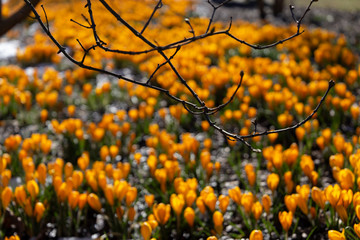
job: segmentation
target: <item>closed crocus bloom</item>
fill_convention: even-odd
[[[90,206],[94,210],[99,212],[100,211],[102,207],[99,199],[97,195],[93,193],[90,193],[87,197],[87,202]]]
[[[289,212],[290,211],[294,213],[295,213],[296,209],[297,206],[295,197],[292,195],[286,195],[284,199],[285,204]]]
[[[128,188],[128,190],[126,194],[126,205],[129,206],[134,202],[137,196],[137,189],[135,187],[132,187]]]
[[[278,175],[274,173],[270,174],[267,178],[267,184],[270,190],[274,192],[276,189],[278,185],[280,180],[279,175]]]
[[[35,218],[36,216],[36,220],[38,223],[41,219],[45,211],[45,208],[43,204],[44,203],[38,202],[35,204],[34,213]]]
[[[199,196],[196,200],[196,204],[202,214],[205,214],[206,210],[205,204],[202,196]]]
[[[115,145],[111,145],[109,149],[110,155],[112,158],[115,158],[117,155],[119,151],[119,148]]]
[[[360,205],[356,205],[355,209],[355,213],[356,213],[358,219],[360,219]]]
[[[219,207],[222,213],[225,213],[229,204],[229,197],[224,195],[220,195],[218,199],[219,201]]]
[[[224,219],[222,213],[218,211],[215,211],[213,215],[213,220],[215,231],[219,234],[221,234],[223,229],[223,221]]]
[[[285,232],[289,232],[288,231],[292,223],[293,215],[293,214],[294,213],[290,212],[282,211],[284,212],[279,212],[279,216],[278,214],[279,220]]]
[[[242,204],[241,203],[241,198],[242,196],[241,191],[239,187],[236,187],[232,189],[229,189],[228,193],[230,198],[238,205]]]
[[[353,186],[355,181],[355,177],[353,172],[349,169],[345,168],[345,169],[340,170],[338,177],[338,180],[342,189],[346,189],[347,190],[354,187]]]
[[[1,195],[1,197],[2,205],[4,209],[9,205],[12,198],[12,191],[10,187],[5,187],[2,192]]]
[[[341,198],[339,202],[341,202],[342,205],[346,208],[351,204],[353,197],[353,192],[350,188],[349,190],[342,190],[341,193]]]
[[[193,228],[195,216],[195,212],[191,207],[187,207],[184,211],[184,217],[187,222],[191,228],[192,226]]]
[[[72,163],[68,162],[65,164],[64,170],[65,176],[65,178],[71,177],[70,176],[72,175],[73,171],[73,167]]]
[[[334,186],[330,185],[325,189],[325,195],[328,201],[329,201],[334,209],[340,199],[341,195],[341,190],[339,186],[340,185],[335,184]]]
[[[343,231],[340,233],[339,231],[333,230],[329,230],[328,233],[329,240],[346,240],[344,228]]]
[[[265,211],[268,215],[269,214],[271,205],[272,204],[271,202],[271,198],[266,194],[264,195],[263,195],[262,199],[262,203]]]
[[[172,194],[170,198],[170,203],[172,208],[178,217],[180,215],[185,204],[184,198],[183,195],[180,195]]]
[[[251,210],[253,215],[256,220],[259,220],[261,216],[263,208],[263,207],[260,202],[258,202],[258,201],[254,203]]]
[[[79,200],[79,195],[80,195],[78,191],[73,191],[69,194],[68,199],[69,206],[73,209],[75,209],[78,204]]]
[[[147,222],[143,222],[141,225],[140,231],[142,236],[144,240],[149,240],[151,236],[152,230],[152,229],[151,225]]]
[[[60,201],[60,202],[64,202],[68,196],[68,195],[70,192],[70,190],[65,182],[63,182],[60,186],[57,192],[57,195]]]
[[[217,198],[215,194],[214,193],[210,193],[205,196],[205,201],[204,201],[206,206],[213,212],[215,209],[216,204],[217,200]]]
[[[104,190],[105,197],[110,206],[113,206],[114,204],[114,189],[113,185],[108,185],[110,184],[106,185],[105,189]]]
[[[129,187],[129,184],[125,181],[119,181],[114,184],[115,190],[115,194],[119,201],[122,201],[124,197],[125,197]]]
[[[37,168],[36,172],[37,178],[40,184],[44,185],[46,180],[46,170],[47,172],[46,165],[44,163],[40,163]]]
[[[27,198],[25,201],[24,207],[25,213],[28,215],[26,216],[31,216],[29,217],[33,216],[33,211],[32,204],[30,198]]]
[[[356,224],[354,224],[354,229],[358,237],[360,238],[360,223]]]
[[[209,240],[217,240],[219,239],[215,236],[210,236],[206,239]]]
[[[146,204],[147,202],[148,207],[151,207],[153,205],[154,201],[154,195],[152,194],[150,195],[145,195],[144,199],[145,197],[145,200]]]
[[[148,222],[151,226],[153,230],[154,229],[158,226],[158,222],[157,222],[154,214],[149,214],[148,217]]]
[[[306,215],[308,214],[308,210],[307,201],[308,198],[305,199],[304,197],[299,194],[293,194],[293,195],[295,198],[297,206],[299,207],[302,212]]]
[[[18,235],[14,235],[12,236],[8,237],[10,238],[6,237],[5,236],[5,240],[20,240],[20,237]]]
[[[186,200],[186,205],[190,207],[195,201],[197,197],[196,192],[194,190],[190,190],[186,193],[185,202]]]
[[[22,185],[15,188],[15,193],[14,193],[17,204],[22,205],[26,204],[25,203],[26,198],[26,194],[25,187]]]
[[[311,196],[315,203],[321,207],[323,209],[325,208],[326,198],[324,191],[323,191],[317,187],[313,187],[311,191]]]
[[[159,203],[161,204],[156,204],[153,206],[153,210],[156,221],[161,225],[163,225],[168,221],[170,217],[171,207],[169,204]]]
[[[336,211],[343,222],[347,222],[348,216],[346,209],[343,205],[337,205],[336,207]]]
[[[135,217],[136,211],[134,207],[130,207],[128,210],[128,220],[130,221],[134,221]]]
[[[107,180],[106,177],[105,172],[101,172],[98,176],[98,184],[101,188],[102,189],[104,190],[107,184]]]
[[[254,202],[254,195],[250,192],[243,194],[242,198],[241,199],[241,204],[244,208],[246,213],[249,214],[251,211],[252,206]]]
[[[73,171],[72,176],[73,182],[73,186],[75,189],[79,189],[78,188],[81,184],[83,180],[83,173],[80,171],[77,170]]]
[[[250,235],[249,238],[249,240],[263,240],[263,236],[262,231],[258,230],[253,230]]]
[[[27,190],[32,198],[33,199],[37,198],[36,197],[39,193],[39,187],[35,180],[31,180],[27,182],[26,187]]]

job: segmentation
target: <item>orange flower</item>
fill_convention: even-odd
[[[2,192],[1,195],[1,199],[3,208],[5,209],[9,205],[12,198],[12,189],[11,191],[10,187],[5,187]]]
[[[149,240],[151,236],[152,230],[152,229],[151,225],[147,222],[143,222],[141,225],[140,231],[142,236],[144,240]]]
[[[279,218],[279,220],[284,230],[284,231],[288,232],[289,229],[292,223],[293,215],[293,214],[294,213],[290,212],[282,211],[284,212],[279,212],[278,216]]]
[[[94,210],[99,212],[100,211],[102,207],[99,199],[97,195],[93,193],[90,193],[87,197],[87,201],[91,208],[94,209]]]
[[[253,204],[251,211],[252,209],[252,213],[255,219],[258,220],[260,219],[263,209],[263,207],[260,202],[257,201],[255,204]]]
[[[45,211],[45,208],[43,204],[44,203],[38,202],[35,204],[34,213],[35,218],[36,216],[36,221],[39,222],[43,215]]]
[[[274,192],[276,189],[278,185],[280,180],[279,175],[278,175],[274,173],[270,174],[267,178],[267,184],[270,190]]]
[[[154,201],[154,195],[152,194],[150,195],[145,195],[145,202],[147,203],[148,207],[151,207],[153,205]]]
[[[290,211],[292,212],[295,213],[297,205],[296,202],[296,198],[292,195],[286,195],[284,199],[285,204],[289,212]]]
[[[159,203],[161,204],[156,204],[153,206],[153,210],[155,217],[156,221],[161,225],[163,225],[168,221],[170,217],[171,207],[169,204]]]
[[[180,215],[185,204],[185,201],[183,196],[181,193],[180,195],[172,194],[170,198],[170,203],[172,208],[178,217]]]
[[[268,215],[269,214],[271,205],[271,199],[268,195],[264,194],[266,195],[263,195],[262,199],[262,203],[265,211]]]
[[[346,240],[344,228],[343,231],[340,233],[339,231],[333,230],[329,230],[328,233],[329,240]]]
[[[317,187],[313,187],[311,192],[311,196],[315,203],[321,207],[323,209],[325,208],[326,198],[324,191],[323,191]]]
[[[325,189],[325,195],[328,201],[329,201],[334,209],[340,199],[341,195],[341,190],[339,186],[340,185],[335,184],[334,186],[330,185]]]
[[[39,193],[39,187],[35,180],[31,180],[27,182],[26,187],[27,190],[32,198],[33,199],[37,198],[36,197]]]
[[[224,195],[220,195],[218,199],[219,201],[219,207],[222,213],[225,213],[227,208],[229,204],[229,197]]]
[[[356,224],[354,224],[354,229],[358,237],[360,238],[360,223]]]
[[[254,230],[250,233],[249,240],[263,240],[263,235],[261,230]]]
[[[236,187],[232,189],[229,189],[228,193],[230,198],[238,205],[242,204],[241,203],[241,200],[242,196],[241,191],[239,187]]]
[[[184,211],[184,217],[191,228],[192,226],[193,228],[195,216],[195,212],[191,207],[187,207]]]
[[[215,211],[213,215],[213,220],[215,231],[219,234],[221,234],[223,229],[223,221],[224,219],[222,213],[218,211]]]

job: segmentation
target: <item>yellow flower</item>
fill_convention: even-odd
[[[39,222],[43,215],[45,211],[45,208],[43,204],[44,203],[38,202],[35,204],[34,213],[35,218],[36,216],[36,221]]]
[[[334,209],[340,199],[341,195],[341,190],[339,186],[340,185],[335,184],[334,186],[330,185],[325,189],[325,194],[328,201],[329,201]]]
[[[360,223],[356,224],[354,224],[354,229],[358,237],[360,238]]]
[[[261,216],[263,209],[263,207],[260,202],[257,201],[256,203],[252,205],[252,213],[255,219],[258,220],[259,220],[259,219]]]
[[[219,207],[222,213],[225,213],[227,208],[229,204],[229,197],[224,195],[220,195],[218,199],[219,201]]]
[[[346,240],[344,228],[343,231],[340,233],[339,231],[333,230],[329,230],[328,233],[329,240]]]
[[[187,207],[184,211],[184,217],[191,228],[192,226],[193,228],[195,216],[195,212],[191,207]]]
[[[27,190],[32,198],[33,199],[37,198],[36,197],[39,193],[39,187],[35,180],[31,180],[27,182],[26,187]]]
[[[142,236],[144,240],[149,240],[151,236],[152,230],[152,229],[151,225],[147,222],[143,222],[141,225],[140,231]]]
[[[131,202],[134,202],[137,196],[137,189],[134,187],[129,187],[126,194],[126,202],[127,206],[129,206],[133,203]]]
[[[272,204],[271,202],[271,198],[266,194],[264,195],[263,195],[262,199],[262,203],[266,213],[269,214],[271,205]]]
[[[241,205],[241,200],[242,196],[241,191],[239,187],[236,187],[232,189],[229,189],[228,193],[230,198],[238,205]]]
[[[263,240],[263,235],[261,230],[253,230],[250,235],[249,238],[249,240]]]
[[[12,198],[12,191],[10,187],[5,187],[1,194],[1,199],[3,208],[5,209],[9,205]]]
[[[326,198],[324,191],[323,191],[317,187],[313,187],[311,192],[311,196],[315,203],[321,207],[323,209],[325,208]]]
[[[170,198],[170,203],[172,208],[176,214],[177,216],[181,216],[180,215],[185,204],[185,202],[184,198],[182,194],[176,195],[177,194],[172,194]]]
[[[213,220],[215,231],[219,234],[221,234],[223,229],[223,219],[224,221],[222,213],[218,211],[215,211],[213,215]]]
[[[152,194],[150,195],[145,195],[145,202],[147,203],[148,207],[151,207],[153,205],[154,201],[154,195]]]
[[[292,212],[295,213],[297,205],[296,202],[296,198],[292,195],[286,195],[284,199],[285,204],[289,212],[290,211]]]
[[[353,172],[349,169],[345,168],[345,169],[340,170],[338,177],[338,180],[342,189],[346,189],[347,190],[353,188],[354,183],[355,181],[355,177]]]
[[[278,175],[274,173],[270,174],[267,178],[267,184],[270,190],[274,192],[276,189],[278,185],[280,180],[279,175]]]
[[[284,212],[279,212],[278,217],[281,224],[285,232],[286,230],[286,233],[289,229],[292,223],[293,215],[294,214],[290,211],[291,212],[282,211]]]
[[[168,221],[170,217],[171,207],[169,204],[159,203],[161,204],[156,204],[153,206],[153,210],[155,217],[156,221],[161,225],[163,225]]]
[[[100,211],[102,207],[99,199],[97,195],[93,193],[90,193],[87,197],[87,201],[91,208],[94,209],[94,210],[99,212]]]
[[[206,210],[205,204],[202,196],[199,196],[196,200],[196,204],[202,214],[205,214]]]

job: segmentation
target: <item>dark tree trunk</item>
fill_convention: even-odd
[[[5,19],[2,18],[2,11],[1,13],[2,7],[2,0],[0,0],[0,37],[2,36],[15,26],[17,24],[24,20],[29,14],[31,10],[30,7],[25,4],[16,12],[12,14],[12,15]],[[39,0],[30,0],[31,3],[35,6],[41,1]]]
[[[282,12],[283,10],[284,0],[276,0],[274,1],[273,10],[273,15],[275,16],[279,16]]]
[[[257,0],[257,3],[259,12],[260,18],[264,20],[266,18],[266,14],[264,8],[264,0]]]

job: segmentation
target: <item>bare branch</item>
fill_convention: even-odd
[[[147,27],[151,21],[156,11],[162,7],[163,5],[162,0],[159,0],[153,11],[151,15],[145,24],[143,28],[140,33],[143,34]]]
[[[82,59],[79,61],[73,58],[61,44],[54,38],[49,29],[49,25],[45,10],[46,26],[45,24],[29,0],[24,0],[34,13],[36,19],[44,31],[59,49],[59,53],[63,53],[65,57],[78,66],[82,68],[91,70],[121,79],[138,85],[156,90],[164,94],[176,102],[181,103],[188,112],[194,115],[201,115],[208,121],[211,126],[222,134],[227,139],[233,141],[239,141],[246,145],[249,149],[256,152],[260,152],[261,150],[253,148],[246,139],[265,135],[293,130],[311,119],[318,110],[332,87],[334,86],[334,82],[330,80],[328,88],[321,100],[311,114],[302,121],[290,127],[270,131],[266,130],[257,134],[257,123],[254,121],[255,130],[253,134],[246,135],[242,136],[226,131],[211,120],[210,116],[227,106],[235,97],[242,84],[244,72],[240,71],[240,80],[235,90],[229,99],[225,103],[212,108],[208,107],[205,103],[189,85],[179,72],[177,68],[173,65],[172,61],[176,54],[180,51],[181,47],[205,38],[217,35],[225,35],[243,44],[255,49],[261,49],[273,47],[300,35],[304,31],[300,31],[300,27],[301,23],[313,2],[317,0],[312,0],[300,19],[296,20],[292,7],[291,10],[294,20],[297,24],[297,32],[289,37],[267,45],[256,45],[248,43],[231,34],[232,18],[230,21],[228,28],[224,30],[216,31],[212,25],[216,10],[231,0],[228,0],[216,6],[209,0],[208,3],[214,8],[210,18],[205,33],[196,35],[189,19],[184,20],[190,27],[190,32],[193,36],[163,46],[159,46],[155,40],[151,41],[143,35],[158,9],[162,7],[162,1],[159,0],[152,13],[140,32],[137,31],[131,24],[126,21],[104,0],[99,0],[100,2],[115,19],[133,33],[133,35],[148,45],[149,49],[142,51],[127,51],[112,49],[105,47],[106,43],[101,40],[96,29],[96,25],[92,9],[91,0],[87,0],[86,8],[88,9],[89,19],[84,16],[83,17],[90,26],[86,26],[71,19],[71,21],[81,26],[92,30],[93,36],[96,44],[86,49],[77,38],[77,41],[81,47],[84,53]],[[134,55],[152,52],[156,52],[164,58],[164,62],[158,65],[146,82],[138,81],[104,69],[91,66],[84,63],[86,57],[91,50],[95,50],[97,48],[116,53]],[[157,72],[167,64],[180,82],[190,92],[196,103],[183,100],[173,95],[166,89],[149,84]],[[177,48],[171,56],[167,56],[164,51],[172,48]]]

